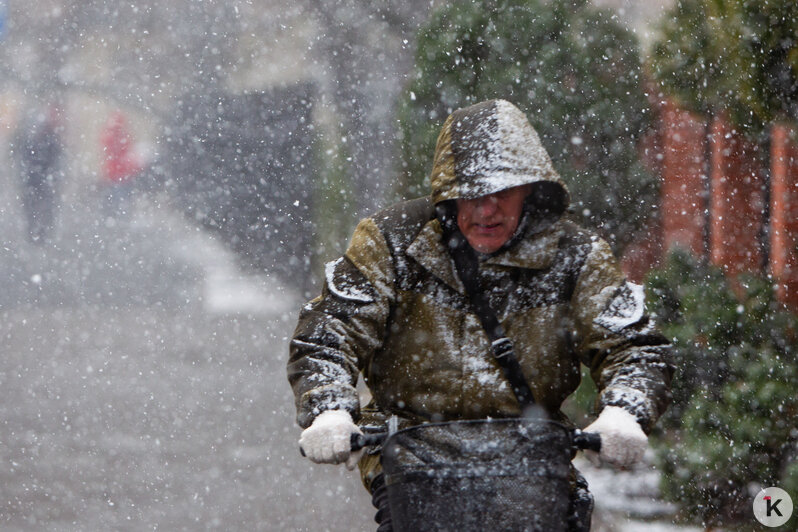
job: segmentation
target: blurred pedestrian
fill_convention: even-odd
[[[63,149],[58,109],[52,106],[47,109],[39,109],[31,113],[20,125],[13,143],[13,151],[19,165],[22,187],[22,201],[26,217],[29,241],[41,244],[48,238],[54,227],[59,191],[63,173],[60,167],[60,161]]]
[[[134,149],[133,138],[129,130],[127,119],[121,111],[116,111],[109,116],[101,135],[101,142],[103,154],[103,164],[102,168],[105,203],[105,211],[108,216],[128,215],[130,209],[129,205],[135,178],[142,170],[142,163],[141,159]]]

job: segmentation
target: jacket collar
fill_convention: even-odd
[[[443,232],[439,220],[433,219],[425,224],[425,225],[407,249],[407,254],[427,270],[460,293],[465,293],[464,286],[457,275],[454,263],[442,241]]]
[[[483,266],[490,265],[531,269],[544,269],[550,266],[556,254],[562,231],[560,224],[556,223],[539,232],[527,236],[511,248],[492,256],[483,262]],[[442,230],[438,219],[428,221],[407,249],[407,254],[431,273],[459,292],[464,293],[464,287],[457,274],[453,260],[442,242]]]

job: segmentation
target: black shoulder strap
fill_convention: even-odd
[[[520,404],[522,411],[526,411],[535,404],[534,397],[515,354],[511,340],[507,337],[495,312],[491,306],[481,286],[478,271],[478,259],[476,253],[467,242],[464,236],[457,230],[451,234],[448,243],[458,274],[463,284],[474,311],[477,315],[491,343],[492,354],[499,364]]]

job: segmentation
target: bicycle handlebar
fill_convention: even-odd
[[[599,433],[587,433],[577,429],[573,433],[573,442],[575,447],[580,450],[588,450],[600,452],[601,446],[601,438]],[[364,434],[356,433],[352,433],[350,441],[352,451],[357,451],[364,447],[383,443],[388,436],[388,432],[381,432],[377,433],[368,433]]]
[[[601,448],[601,437],[599,433],[588,433],[577,429],[573,434],[573,441],[575,447],[581,450],[589,450],[597,452],[600,452]]]
[[[357,451],[365,447],[369,446],[382,444],[388,436],[388,432],[380,432],[376,433],[352,433],[350,439],[351,451]],[[600,452],[601,446],[601,438],[599,433],[587,433],[577,429],[573,433],[573,442],[575,447],[580,450],[588,450]],[[304,451],[300,446],[300,452],[302,456],[306,456]]]
[[[351,450],[356,451],[368,446],[377,445],[382,444],[389,434],[386,432],[380,432],[376,433],[352,433],[350,438]]]

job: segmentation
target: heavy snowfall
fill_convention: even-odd
[[[300,306],[320,291],[325,263],[339,257],[358,218],[392,202],[403,166],[395,151],[408,140],[399,124],[398,102],[418,71],[413,69],[419,29],[445,4],[437,0],[387,1],[368,6],[352,1],[230,1],[0,0],[0,431],[0,530],[79,530],[374,531],[374,509],[356,471],[311,463],[299,454],[295,406],[284,368]],[[596,498],[593,531],[693,532],[704,528],[688,523],[660,489],[662,472],[651,448],[641,466],[620,472],[576,458]],[[615,11],[614,22],[634,32],[643,43],[656,38],[650,27],[674,2],[603,1],[592,3]],[[577,153],[583,138],[573,135],[565,141]],[[45,129],[57,135],[52,146],[43,138]],[[590,218],[589,197],[579,211]],[[444,117],[429,116],[436,131]],[[632,208],[647,213],[651,204]],[[33,184],[37,168],[44,178]]]

